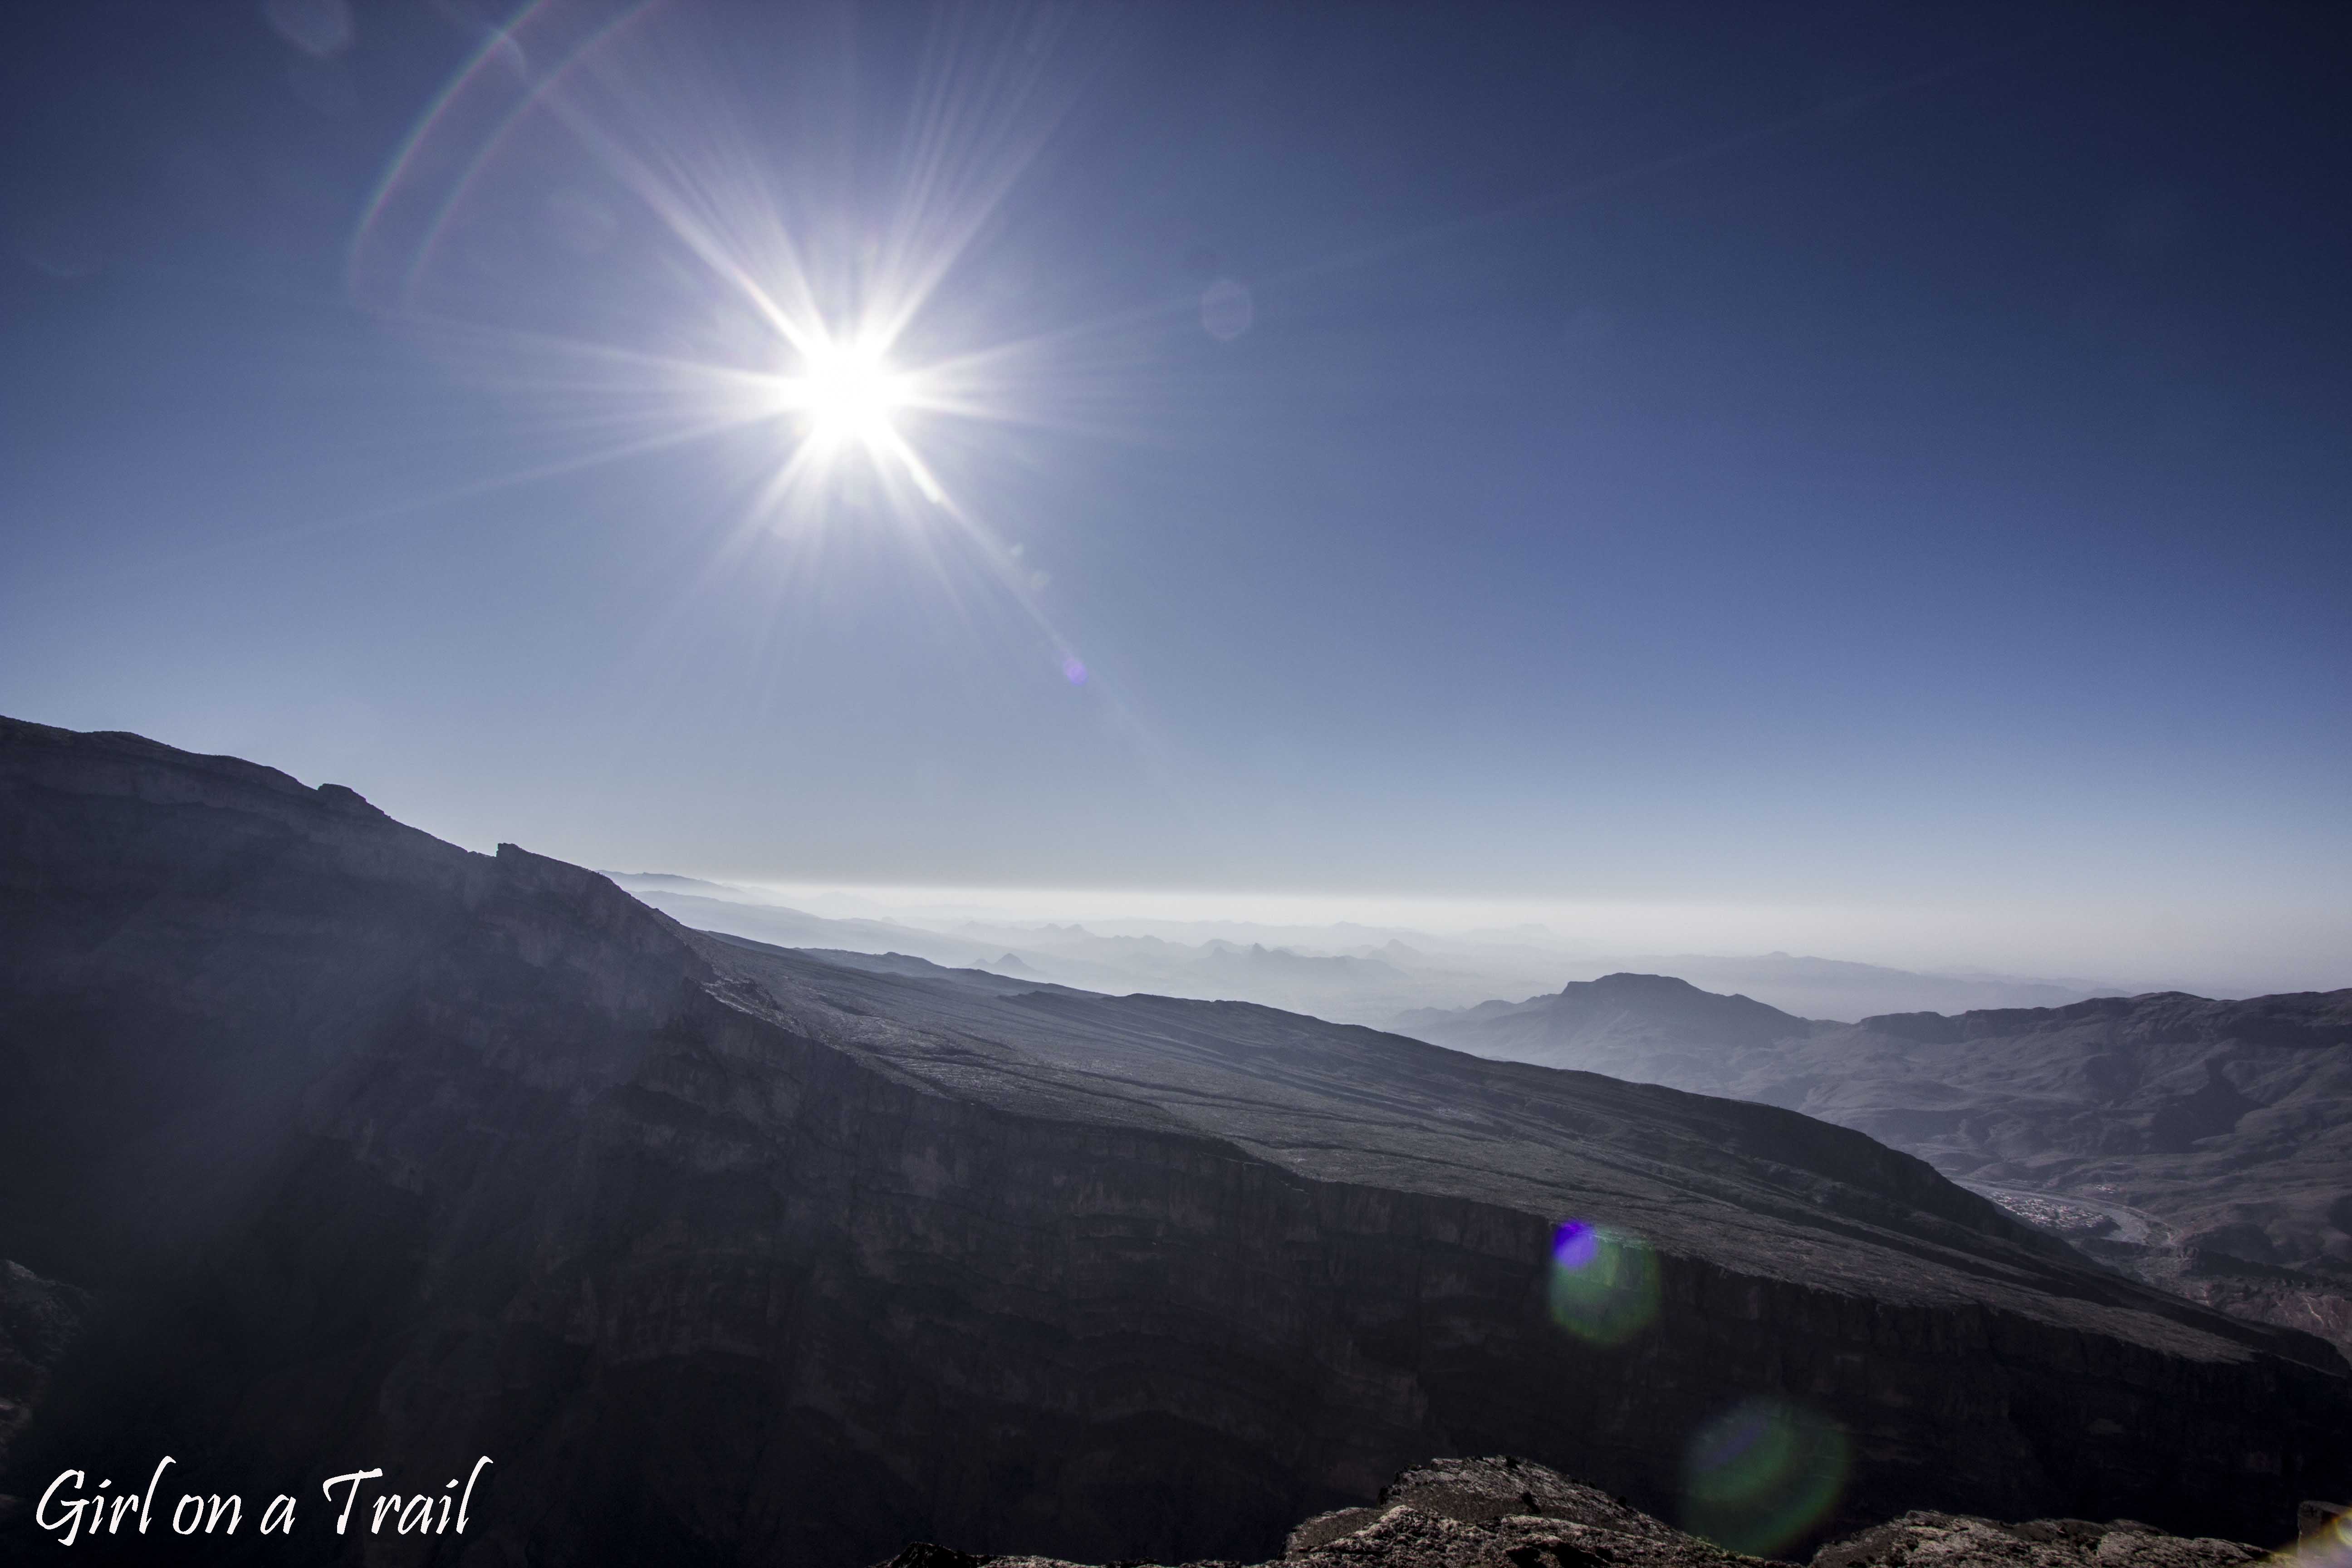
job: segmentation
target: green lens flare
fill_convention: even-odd
[[[1612,1346],[1625,1342],[1654,1321],[1659,1304],[1659,1270],[1655,1254],[1637,1238],[1580,1220],[1570,1220],[1557,1227],[1548,1285],[1548,1306],[1554,1322],[1570,1333],[1595,1345]]]
[[[1765,1556],[1790,1543],[1827,1516],[1841,1496],[1850,1469],[1850,1445],[1843,1430],[1833,1420],[1801,1405],[1776,1397],[1748,1399],[1708,1422],[1694,1436],[1687,1451],[1684,1479],[1685,1527],[1735,1552]]]

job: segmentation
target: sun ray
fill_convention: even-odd
[[[520,483],[707,440],[730,439],[740,457],[770,439],[772,458],[726,499],[739,510],[705,567],[705,592],[764,539],[777,542],[786,576],[824,571],[831,549],[870,537],[936,585],[962,625],[1026,626],[1029,652],[1146,751],[1148,730],[1048,613],[1043,576],[989,521],[983,498],[990,432],[1018,426],[1124,435],[1099,415],[1145,381],[1143,336],[1165,324],[1164,307],[1052,326],[1008,318],[1000,332],[955,289],[1066,115],[1084,78],[1059,51],[1082,28],[1068,13],[940,9],[897,121],[894,163],[879,172],[820,136],[764,153],[731,114],[727,69],[695,44],[678,13],[637,3],[586,8],[535,0],[473,55],[405,142],[369,200],[347,258],[353,294],[459,371],[535,408],[540,437],[573,447],[497,482]],[[626,249],[565,260],[569,291],[501,283],[467,270],[485,238],[510,232],[516,200],[543,200],[564,160],[591,178],[591,190],[632,210]],[[810,58],[803,82],[838,89],[841,65]]]

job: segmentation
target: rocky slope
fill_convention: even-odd
[[[1435,1460],[1403,1472],[1369,1506],[1336,1510],[1305,1521],[1290,1532],[1283,1557],[1253,1568],[1765,1568],[1762,1561],[1668,1526],[1618,1500],[1528,1460],[1501,1458]],[[1920,1510],[1819,1549],[1811,1568],[2238,1568],[2265,1556],[2252,1545],[2214,1538],[2180,1538],[2136,1521],[2043,1520],[2015,1523]],[[927,1543],[911,1546],[876,1568],[1080,1568],[1076,1564],[1034,1556],[982,1555]],[[1190,1568],[1242,1568],[1223,1562]]]
[[[40,1278],[20,1265],[0,1259],[0,1476],[6,1475],[11,1448],[28,1426],[47,1391],[53,1371],[79,1336],[94,1308],[86,1292]],[[0,1526],[4,1526],[20,1500],[0,1491]]]
[[[2173,993],[2087,1001],[2062,1007],[1890,1015],[1850,1026],[1802,1020],[1741,997],[1717,996],[1667,977],[1622,974],[1524,1003],[1412,1016],[1403,1025],[1417,1037],[1488,1056],[1581,1068],[1786,1106],[1872,1133],[2148,1279],[2244,1314],[2318,1332],[2352,1350],[2352,990],[2217,1002]]]
[[[387,1488],[430,1489],[495,1458],[466,1549],[490,1561],[860,1563],[919,1537],[1084,1557],[1266,1555],[1297,1517],[1360,1498],[1414,1456],[1465,1448],[1529,1454],[1668,1514],[1694,1506],[1685,1472],[1726,1420],[1764,1400],[1845,1456],[1810,1530],[1930,1507],[1997,1514],[2098,1513],[2260,1540],[2352,1478],[2346,1364],[2320,1341],[2238,1321],[2099,1270],[1903,1153],[1790,1111],[1474,1057],[1257,1007],[1089,995],[996,976],[845,963],[687,931],[593,874],[513,848],[473,855],[394,823],[351,792],[139,740],[0,724],[0,1254],[103,1305],[55,1368],[0,1487],[21,1495],[68,1463],[141,1475],[164,1452],[210,1488],[315,1497],[325,1475],[383,1465]],[[369,1561],[457,1561],[454,1541],[373,1542]],[[274,1562],[338,1550],[324,1532],[299,1535]]]

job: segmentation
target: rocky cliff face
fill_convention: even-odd
[[[381,1464],[387,1489],[432,1490],[492,1456],[468,1548],[556,1562],[867,1563],[918,1537],[1090,1558],[1266,1554],[1300,1515],[1359,1500],[1417,1455],[1467,1448],[1528,1453],[1670,1515],[1686,1507],[1693,1443],[1759,1398],[1841,1436],[1842,1479],[1813,1527],[1933,1507],[2000,1514],[2091,1512],[2260,1539],[2352,1478],[2345,1364],[2317,1341],[2238,1322],[2098,1270],[1906,1155],[1792,1112],[1476,1058],[1256,1007],[1101,996],[948,972],[887,973],[685,931],[593,875],[512,848],[476,856],[394,824],[350,793],[136,739],[0,727],[0,1253],[108,1305],[56,1370],[0,1491],[75,1463],[140,1474],[163,1451],[212,1488],[315,1495],[326,1474]],[[383,1541],[382,1561],[457,1561],[456,1542]]]
[[[1620,975],[1521,1004],[1415,1016],[1414,1034],[1482,1054],[1577,1068],[1780,1104],[1858,1129],[1920,1156],[2093,1253],[2168,1288],[2248,1316],[2318,1332],[2352,1351],[2352,989],[2220,1002],[2175,994],[2092,1000],[2060,1007],[1889,1015],[1846,1026],[1798,1019],[1739,997],[1717,997],[1665,977]]]

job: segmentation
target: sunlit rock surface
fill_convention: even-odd
[[[0,1253],[107,1304],[54,1374],[0,1492],[73,1462],[141,1474],[163,1452],[212,1488],[315,1496],[325,1475],[380,1464],[389,1487],[435,1489],[491,1455],[469,1549],[530,1561],[869,1563],[918,1538],[1090,1559],[1271,1556],[1298,1519],[1366,1498],[1400,1468],[1434,1451],[1520,1452],[1675,1520],[1721,1507],[1751,1426],[1793,1468],[1768,1486],[1797,1545],[1923,1507],[2002,1516],[2121,1516],[2258,1540],[2305,1498],[2352,1491],[2347,1368],[2320,1341],[2231,1319],[2103,1270],[1903,1153],[1791,1111],[1479,1058],[1257,1007],[1083,994],[1003,977],[820,958],[688,932],[591,873],[513,848],[472,854],[395,824],[351,792],[139,740],[0,723]]]

